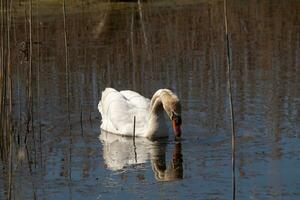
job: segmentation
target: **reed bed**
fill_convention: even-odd
[[[12,199],[14,181],[13,170],[17,165],[19,161],[27,158],[28,169],[31,175],[32,173],[32,163],[36,167],[37,154],[36,145],[37,139],[34,132],[33,97],[34,86],[33,83],[33,60],[32,56],[33,52],[33,2],[31,0],[24,6],[25,10],[24,25],[26,35],[26,40],[22,42],[22,51],[25,55],[25,65],[27,65],[27,89],[27,100],[26,122],[24,123],[26,128],[25,134],[22,134],[22,113],[21,111],[20,84],[21,71],[20,67],[14,64],[13,59],[20,59],[15,51],[11,50],[17,46],[16,39],[16,30],[12,28],[14,19],[12,16],[13,1],[1,0],[0,5],[1,29],[0,27],[1,39],[0,78],[0,151],[1,163],[2,163],[6,179],[6,188],[3,188],[8,199]],[[17,103],[19,107],[18,117],[13,117],[16,112]],[[14,73],[16,73],[17,79],[13,81]],[[17,91],[17,96],[13,95],[13,91]],[[27,61],[27,55],[29,60]]]
[[[12,116],[12,76],[11,53],[11,38],[10,40],[11,32],[11,11],[12,1],[5,1],[1,0],[0,6],[1,8],[1,56],[0,85],[0,114],[1,118],[0,123],[0,147],[1,161],[3,162],[4,170],[8,177],[7,182],[8,187],[7,190],[7,198],[11,200],[12,172],[12,166],[13,146],[12,148],[13,140],[13,127],[11,122]]]
[[[24,150],[26,157],[30,174],[32,174],[34,169],[33,166],[37,168],[37,148],[39,148],[40,156],[40,166],[42,166],[42,132],[41,117],[37,111],[34,115],[34,109],[40,109],[41,104],[40,99],[41,92],[40,89],[40,67],[41,63],[40,59],[40,47],[34,48],[34,41],[40,41],[39,28],[39,18],[43,13],[39,11],[39,0],[35,1],[31,0],[24,6],[25,10],[24,25],[26,34],[25,47],[28,48],[28,59],[26,71],[27,84],[26,105],[26,117],[24,125],[25,134],[22,134],[21,104],[19,114],[16,122],[13,121],[13,85],[12,76],[13,72],[17,72],[17,77],[20,78],[22,72],[20,68],[13,69],[11,61],[11,50],[12,32],[11,28],[12,20],[12,12],[13,0],[0,0],[1,14],[0,12],[1,21],[0,34],[1,32],[0,71],[0,146],[1,160],[5,166],[8,179],[8,184],[7,195],[8,199],[12,199],[13,178],[13,162],[17,157],[17,152]],[[130,28],[130,39],[132,63],[134,71],[138,63],[138,57],[136,54],[138,48],[136,43],[137,39],[134,28],[137,22],[134,20],[138,19],[140,23],[143,46],[144,46],[147,53],[145,59],[150,59],[152,55],[151,46],[151,33],[147,32],[147,13],[144,13],[142,1],[138,0],[135,13],[133,7],[132,9]],[[71,168],[72,156],[72,147],[73,143],[71,135],[70,96],[70,76],[69,57],[67,23],[67,18],[66,1],[63,0],[61,5],[63,22],[63,32],[65,52],[65,74],[67,106],[67,113],[70,137],[69,152],[69,177],[72,178]],[[227,87],[230,106],[232,137],[232,159],[233,181],[233,199],[235,199],[235,141],[234,118],[231,90],[231,68],[229,46],[227,14],[227,1],[224,0],[224,23],[226,35],[227,63]],[[80,101],[80,120],[81,132],[83,136],[83,105]],[[135,119],[134,117],[133,133],[135,136]],[[20,83],[18,79],[18,86],[16,90],[19,92]],[[14,124],[17,124],[17,133],[15,130]],[[20,94],[18,94],[18,100],[20,105]],[[135,147],[135,137],[133,137],[133,144]],[[38,56],[33,60],[33,54]],[[36,86],[34,83],[34,78],[36,78]],[[134,18],[136,13],[139,18]],[[33,104],[36,99],[37,105]],[[71,30],[69,36],[71,39]],[[90,111],[90,122],[91,120],[91,113]],[[36,77],[33,76],[36,72]],[[37,122],[37,129],[35,129],[36,125]],[[34,183],[32,182],[34,188]]]
[[[10,51],[11,47],[11,42],[10,38],[11,34],[11,7],[12,1],[5,1],[1,0],[1,6],[0,4],[1,10],[1,55],[0,86],[0,113],[1,117],[0,126],[0,132],[1,132],[0,136],[1,160],[9,161],[12,137],[12,129],[13,129],[11,121],[12,105],[12,76],[11,53]]]

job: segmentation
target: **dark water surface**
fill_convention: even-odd
[[[33,0],[32,38],[33,42],[33,76],[34,128],[27,132],[29,49],[29,4],[13,1],[12,32],[12,63],[14,75],[13,112],[16,145],[11,186],[13,199],[203,199],[230,199],[232,194],[230,113],[226,88],[226,63],[224,37],[223,1],[214,0],[210,1],[165,1],[142,4],[140,11],[137,3],[100,3],[96,1],[82,2],[76,1],[66,2],[66,28],[68,48],[67,70],[64,41],[63,4]],[[237,135],[236,170],[237,199],[300,199],[300,13],[300,2],[291,0],[278,1],[268,0],[260,1],[248,0],[242,1],[234,0],[229,2],[228,14],[232,63],[233,102]],[[99,140],[101,118],[97,109],[102,90],[109,86],[119,90],[126,89],[134,90],[150,98],[158,88],[170,88],[177,93],[182,103],[183,117],[183,140],[176,144],[172,135],[165,141],[153,142],[145,140],[136,140],[136,151],[131,140],[103,134]],[[9,178],[5,164],[1,162],[2,170],[0,177],[0,200],[8,196]],[[28,137],[28,146],[23,143],[26,133]]]

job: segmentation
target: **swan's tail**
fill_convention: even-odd
[[[105,100],[108,94],[110,94],[112,92],[116,92],[118,91],[112,88],[106,88],[102,93],[101,98],[98,104],[98,109],[102,117],[103,118],[105,114],[103,108],[104,103],[105,105]]]
[[[98,104],[98,109],[101,115],[102,118],[102,112],[101,99],[100,100]]]

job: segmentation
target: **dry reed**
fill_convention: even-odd
[[[133,124],[133,143],[134,149],[135,161],[137,164],[137,155],[136,150],[135,135],[135,130],[136,122],[136,118],[134,115]]]
[[[231,59],[230,52],[230,45],[228,29],[228,15],[227,11],[228,9],[227,0],[224,0],[224,24],[226,39],[225,41],[226,45],[226,49],[227,77],[227,86],[230,110],[231,124],[231,132],[232,158],[232,199],[235,200],[236,194],[235,172],[235,166],[236,148],[236,139],[234,121],[234,115],[232,99],[232,95],[231,76],[231,62],[230,57]]]
[[[69,132],[71,131],[70,114],[70,107],[69,86],[69,74],[68,57],[68,50],[67,37],[66,20],[67,15],[66,14],[66,4],[65,0],[63,0],[63,21],[64,33],[64,37],[65,55],[65,68],[66,78],[65,76],[66,82],[66,87],[67,105],[68,120],[69,128]]]

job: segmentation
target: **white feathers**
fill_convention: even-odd
[[[177,96],[167,89],[159,89],[153,96],[151,103],[149,99],[142,96],[136,92],[128,90],[122,91],[118,91],[112,88],[106,88],[102,93],[101,100],[98,105],[99,112],[101,113],[102,119],[101,129],[113,133],[126,136],[133,136],[133,131],[134,117],[136,118],[135,129],[135,135],[138,137],[146,137],[150,138],[159,137],[165,137],[168,135],[164,115],[164,109],[169,114],[175,105],[174,102],[179,102]]]

